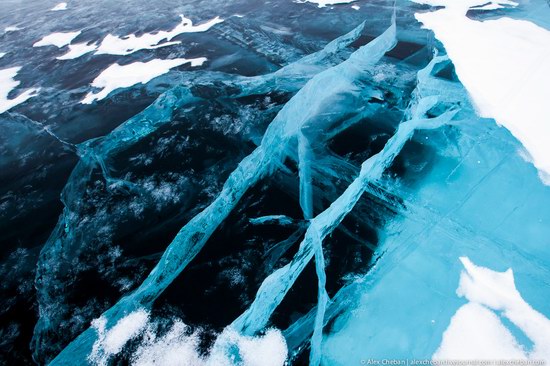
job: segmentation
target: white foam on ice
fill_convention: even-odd
[[[33,44],[33,47],[38,47],[47,46],[51,45],[60,48],[65,46],[71,43],[82,31],[76,31],[74,32],[61,32],[53,33],[44,37],[39,41]]]
[[[324,7],[328,5],[347,4],[355,2],[357,0],[304,0],[307,2],[318,4],[318,6],[319,8]]]
[[[548,102],[550,89],[550,31],[528,21],[508,18],[480,21],[470,19],[465,15],[471,7],[488,10],[508,6],[516,6],[515,2],[507,0],[494,1],[478,0],[413,0],[416,2],[436,6],[444,6],[443,9],[425,13],[416,13],[416,18],[427,28],[433,31],[437,39],[442,42],[455,67],[457,75],[468,91],[478,112],[482,117],[493,118],[512,133],[523,145],[529,154],[544,183],[550,184],[550,106]]]
[[[433,359],[529,359],[550,361],[550,320],[530,306],[522,297],[516,288],[512,269],[502,272],[497,272],[474,264],[466,257],[460,257],[465,269],[461,274],[459,286],[457,290],[458,295],[466,298],[469,302],[458,310],[452,318],[449,326],[444,333],[441,345],[434,355]],[[494,312],[498,312],[509,320],[529,338],[533,344],[532,350],[525,350]]]
[[[92,44],[84,43],[79,43],[75,44],[69,44],[69,50],[61,56],[55,58],[61,60],[75,59],[84,55],[85,54],[95,51],[97,49],[97,45],[93,43]]]
[[[139,37],[134,34],[123,36],[117,36],[109,34],[104,38],[95,54],[127,55],[142,49],[153,49],[181,43],[180,41],[171,42],[172,39],[181,34],[188,33],[204,32],[208,30],[216,24],[223,22],[223,19],[216,17],[206,22],[195,26],[190,19],[186,18],[180,14],[181,21],[176,27],[169,31],[161,31],[149,33],[145,33]]]
[[[63,2],[59,3],[51,9],[49,10],[54,11],[59,11],[66,10],[67,8],[67,4],[66,2]]]
[[[19,85],[21,82],[14,79],[17,74],[21,68],[19,67],[11,67],[13,68],[4,69],[0,70],[0,113],[4,113],[15,106],[24,102],[30,98],[36,96],[39,90],[38,88],[34,88],[28,89],[24,91],[13,99],[8,99],[9,93]]]
[[[97,365],[107,365],[110,357],[119,353],[127,342],[141,333],[145,328],[149,320],[149,313],[143,309],[139,309],[129,314],[120,320],[110,329],[106,331],[106,319],[102,317],[96,319],[92,322],[92,326],[96,329],[98,336],[91,353],[89,356],[89,361]]]
[[[120,88],[126,88],[140,83],[144,84],[157,77],[166,73],[173,68],[189,62],[192,67],[202,65],[207,59],[203,57],[191,59],[181,58],[165,60],[160,59],[156,59],[146,62],[136,62],[126,65],[120,65],[116,63],[111,65],[95,78],[90,86],[103,89],[97,93],[89,92],[80,103],[89,104],[97,100],[101,100],[108,96],[113,91]]]
[[[133,356],[131,362],[132,366],[150,366],[154,365],[175,366],[184,366],[188,365],[199,366],[227,366],[237,364],[231,349],[214,346],[207,355],[200,355],[198,348],[200,339],[198,332],[193,332],[182,322],[177,320],[172,327],[165,335],[158,337],[151,328],[145,334],[144,340]],[[255,337],[249,337],[243,336],[230,329],[225,329],[216,340],[216,344],[228,344],[235,345],[238,349],[240,361],[238,364],[242,366],[281,366],[285,363],[288,353],[286,342],[280,331],[276,329],[269,329],[263,336]]]

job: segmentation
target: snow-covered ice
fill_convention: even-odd
[[[64,54],[55,58],[59,60],[64,60],[75,59],[84,55],[85,54],[95,51],[97,49],[97,45],[93,43],[90,44],[86,43],[79,43],[75,44],[69,44],[69,50]]]
[[[145,33],[140,36],[133,34],[122,36],[118,36],[109,34],[103,39],[95,54],[127,55],[140,50],[147,49],[153,49],[181,43],[180,41],[172,41],[172,39],[179,35],[184,33],[203,32],[208,30],[216,24],[223,22],[223,19],[216,17],[206,22],[193,26],[193,22],[189,19],[180,14],[181,22],[171,30],[167,31],[161,31]]]
[[[67,4],[66,2],[63,2],[59,3],[51,9],[49,10],[54,11],[59,11],[66,10],[67,8]]]
[[[23,29],[17,26],[9,26],[4,29],[5,34],[6,33],[13,32]]]
[[[126,65],[120,65],[116,63],[110,66],[94,79],[91,85],[96,88],[103,89],[97,93],[89,92],[82,101],[83,104],[90,104],[94,101],[104,99],[113,91],[120,88],[126,88],[141,83],[145,84],[154,78],[166,73],[173,68],[189,62],[192,67],[202,65],[207,59],[202,57],[191,59],[181,58],[165,60],[160,59],[156,59],[146,62],[136,62]]]
[[[436,38],[442,42],[455,67],[458,77],[468,91],[481,117],[493,118],[512,133],[524,146],[545,183],[550,185],[550,107],[547,102],[550,94],[550,31],[526,20],[518,20],[506,17],[483,21],[472,20],[465,15],[472,6],[485,6],[481,9],[494,9],[506,6],[514,6],[518,4],[509,0],[488,2],[481,0],[414,0],[417,2],[434,6],[445,6],[440,10],[415,14],[416,18],[435,33]]]
[[[473,264],[467,256],[460,259],[465,269],[461,274],[459,287],[456,291],[458,295],[466,298],[469,302],[461,307],[454,315],[448,328],[444,333],[441,345],[434,355],[434,359],[517,359],[550,360],[550,320],[532,308],[521,296],[516,288],[512,269],[502,272],[498,272]],[[532,351],[522,346],[501,320],[500,316],[505,317],[523,332],[533,344]]]
[[[58,48],[61,48],[69,44],[79,35],[80,35],[81,31],[76,31],[72,32],[58,32],[50,34],[44,37],[40,40],[34,43],[32,47],[54,46]]]
[[[318,5],[318,7],[325,7],[328,5],[347,4],[355,2],[357,0],[304,0],[311,3],[319,4]]]
[[[4,113],[15,106],[24,102],[30,98],[37,95],[39,89],[35,88],[28,89],[24,91],[18,95],[14,98],[10,99],[8,97],[9,93],[17,87],[21,82],[14,79],[18,73],[21,67],[11,67],[13,68],[4,69],[0,70],[0,113]]]

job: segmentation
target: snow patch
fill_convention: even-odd
[[[180,41],[171,42],[172,39],[181,34],[185,33],[204,32],[208,30],[216,24],[223,22],[223,19],[216,17],[204,23],[195,26],[190,19],[186,18],[180,14],[181,21],[176,27],[169,31],[161,31],[144,34],[140,36],[136,36],[132,34],[120,37],[109,34],[104,38],[95,54],[127,55],[143,49],[153,49],[181,43]]]
[[[171,69],[186,63],[190,63],[192,67],[199,66],[205,62],[207,58],[202,57],[192,59],[180,58],[167,60],[155,59],[148,62],[136,62],[126,65],[113,64],[106,69],[98,76],[94,80],[90,86],[103,89],[97,93],[89,92],[81,102],[82,104],[90,104],[95,101],[104,99],[113,91],[120,88],[126,88],[140,83],[145,84],[154,78],[166,73]]]
[[[258,337],[243,337],[234,332],[233,337],[236,338],[240,353],[244,362],[243,363],[248,366],[280,366],[284,364],[288,354],[286,342],[281,332],[275,329],[270,329],[264,336]]]
[[[35,88],[28,89],[23,92],[16,97],[12,99],[8,99],[9,93],[19,85],[21,81],[16,81],[14,78],[22,67],[13,67],[6,69],[0,70],[0,113],[4,113],[15,106],[24,102],[30,98],[36,96],[39,89]]]
[[[443,335],[443,339],[440,347],[433,356],[433,359],[527,359],[524,351],[507,328],[502,323],[496,314],[485,307],[475,303],[469,303],[460,307],[453,317],[449,326]]]
[[[550,91],[550,63],[546,61],[550,56],[550,31],[524,20],[517,20],[505,17],[493,20],[479,21],[470,19],[465,15],[471,7],[486,10],[496,9],[505,6],[516,6],[516,2],[505,0],[488,2],[484,0],[413,0],[418,3],[446,7],[437,11],[415,14],[416,18],[427,28],[433,31],[437,39],[441,41],[454,65],[458,77],[469,93],[480,116],[495,119],[498,123],[506,128],[520,141],[531,156],[533,163],[540,173],[541,180],[546,184],[550,184],[550,107],[547,102]]]
[[[59,11],[66,10],[67,8],[67,4],[66,2],[62,2],[58,4],[51,9],[49,10],[54,11]]]
[[[285,339],[280,331],[276,329],[269,329],[263,336],[253,337],[243,336],[230,328],[226,328],[217,338],[213,347],[205,356],[199,352],[200,336],[199,331],[193,331],[180,320],[176,319],[170,329],[163,335],[157,335],[158,324],[150,321],[150,313],[143,309],[139,309],[122,318],[110,330],[105,329],[107,321],[103,316],[92,322],[92,326],[97,330],[98,337],[88,358],[89,363],[99,366],[108,365],[112,357],[120,353],[128,341],[141,335],[139,346],[130,358],[130,365],[135,366],[152,366],[156,365],[171,366],[205,366],[234,365],[237,357],[240,361],[239,366],[284,366],[288,353]]]
[[[33,44],[33,47],[39,47],[52,45],[60,48],[65,46],[71,43],[82,31],[76,31],[74,32],[61,32],[53,33],[44,37],[39,41]]]
[[[97,45],[92,43],[93,44],[83,43],[79,43],[75,44],[70,44],[69,47],[69,51],[61,56],[57,57],[55,59],[62,60],[75,59],[84,55],[85,54],[95,51],[97,49]]]
[[[304,0],[307,2],[318,4],[319,9],[328,5],[347,4],[355,2],[357,0]]]
[[[5,34],[6,33],[13,32],[23,29],[17,26],[9,26],[4,29]]]
[[[457,290],[458,295],[465,298],[470,302],[461,307],[452,318],[449,326],[443,335],[442,343],[434,355],[433,359],[522,359],[545,360],[550,361],[550,320],[532,308],[522,297],[516,288],[512,268],[500,273],[474,264],[466,257],[459,258],[466,269],[461,273],[459,286]],[[524,349],[502,322],[496,311],[516,325],[533,343],[533,350]]]
[[[92,325],[98,333],[98,337],[88,358],[91,363],[98,365],[107,365],[110,357],[119,353],[127,342],[138,335],[146,326],[149,320],[149,313],[142,309],[133,312],[121,319],[110,329],[106,332],[106,326],[107,320],[101,317],[93,321]]]
[[[191,331],[184,323],[178,320],[164,336],[159,337],[151,330],[145,333],[145,339],[132,357],[132,366],[150,366],[154,365],[177,366],[191,365],[195,366],[234,365],[237,356],[240,360],[239,365],[246,366],[280,366],[284,365],[288,352],[285,340],[280,331],[276,329],[269,329],[263,336],[255,337],[249,337],[243,336],[227,327],[218,337],[215,345],[205,357],[199,353],[198,346],[200,341],[199,334]],[[235,348],[228,348],[221,345],[237,346]]]

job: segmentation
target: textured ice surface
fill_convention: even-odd
[[[50,12],[55,3],[23,6],[7,1],[3,27],[17,24],[24,32],[3,32],[0,71],[5,73],[2,104],[10,109],[0,115],[0,278],[0,364],[103,365],[356,365],[371,359],[549,359],[550,188],[539,179],[545,125],[546,63],[535,63],[546,58],[549,7],[542,1],[374,1],[334,2],[219,0],[178,3],[142,1],[100,2],[70,2],[67,11]],[[32,47],[39,40],[55,47]]]
[[[459,121],[452,126],[458,129],[457,134],[431,134],[425,136],[425,143],[438,145],[445,141],[445,148],[438,153],[430,171],[414,190],[402,186],[397,189],[406,200],[406,208],[400,219],[391,222],[385,229],[385,238],[380,245],[378,257],[373,269],[353,290],[356,303],[333,326],[334,332],[325,338],[325,356],[327,361],[336,364],[350,364],[356,357],[367,358],[406,357],[429,359],[441,346],[441,334],[448,328],[450,320],[464,302],[455,295],[462,266],[458,257],[467,256],[471,261],[492,269],[513,268],[517,288],[529,305],[547,317],[549,313],[545,283],[548,277],[548,245],[540,245],[547,233],[548,212],[543,208],[550,198],[548,188],[542,184],[533,168],[517,153],[518,145],[508,132],[487,120],[480,119],[467,104],[466,91],[452,86],[458,82],[451,82],[431,72],[427,75],[423,94],[446,90],[442,96],[447,102],[460,101],[462,110],[458,115]],[[451,330],[471,324],[471,316],[478,314],[486,324],[486,336],[494,336],[497,331],[502,335],[498,342],[512,340],[489,312],[480,310],[479,305],[470,305],[458,312],[458,318],[451,323]],[[490,271],[471,266],[465,260],[468,274],[489,288]],[[500,303],[495,293],[484,290],[486,305]],[[509,292],[512,274],[499,275],[507,279],[501,293]],[[509,331],[517,340],[522,339],[517,328],[512,327]],[[396,192],[396,188],[388,182],[381,182],[383,188]],[[434,62],[447,63],[442,58]],[[358,338],[360,342],[349,342]],[[461,289],[468,283],[462,282]]]

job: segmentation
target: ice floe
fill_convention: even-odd
[[[49,10],[54,11],[59,11],[66,10],[67,8],[67,4],[66,2],[62,2],[58,4],[51,9]]]
[[[160,59],[156,59],[146,62],[136,62],[126,65],[113,64],[106,69],[98,76],[94,80],[91,85],[96,88],[103,89],[97,93],[89,92],[82,101],[83,104],[89,104],[97,100],[105,99],[112,91],[121,88],[126,88],[141,83],[145,84],[154,78],[167,73],[170,69],[189,62],[191,66],[200,66],[206,61],[205,57],[191,59],[181,58],[165,60]]]
[[[146,33],[140,36],[133,34],[122,36],[117,36],[109,34],[104,38],[97,50],[95,54],[127,55],[143,49],[154,49],[181,43],[180,41],[172,41],[172,39],[181,34],[185,33],[204,32],[208,30],[216,24],[223,22],[223,19],[216,17],[204,23],[194,26],[192,21],[180,14],[181,21],[176,27],[169,31],[161,31]]]
[[[0,113],[4,113],[15,106],[24,102],[30,98],[37,95],[39,89],[35,88],[28,89],[23,92],[16,97],[12,99],[8,99],[9,93],[19,85],[21,82],[14,79],[17,74],[21,68],[19,67],[14,67],[6,69],[0,70]]]
[[[493,118],[501,125],[508,129],[524,146],[544,183],[550,184],[550,108],[547,103],[550,92],[550,31],[526,20],[517,20],[505,17],[483,21],[472,20],[465,15],[471,7],[478,6],[486,10],[509,6],[516,6],[514,2],[508,0],[487,2],[483,0],[448,1],[444,0],[414,0],[416,2],[445,8],[434,11],[416,14],[416,18],[427,28],[432,30],[438,40],[442,42],[455,67],[458,77],[468,91],[481,117]]]
[[[71,43],[82,31],[75,31],[73,32],[59,32],[53,33],[44,37],[39,41],[33,44],[33,47],[51,46],[49,45],[55,46],[59,48],[63,47]]]
[[[516,288],[512,269],[502,272],[496,272],[484,267],[476,266],[466,257],[460,257],[465,269],[461,274],[460,283],[456,293],[470,301],[461,307],[452,318],[449,326],[444,333],[441,345],[434,355],[434,359],[521,359],[550,360],[550,320],[532,308],[522,297]],[[504,324],[496,312],[500,312],[501,316],[505,317],[527,336],[533,344],[531,351],[519,343],[511,332]]]
[[[4,57],[6,54],[5,52],[0,52],[0,58]]]

